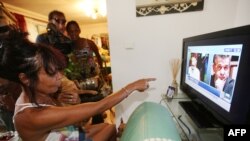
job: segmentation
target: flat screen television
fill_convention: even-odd
[[[191,101],[185,102],[180,102],[180,104],[183,108],[187,112],[197,125],[199,127],[220,127],[224,125],[245,124],[249,124],[250,120],[250,43],[250,25],[243,26],[205,34],[186,38],[183,39],[182,61],[181,72],[180,89],[190,97]]]

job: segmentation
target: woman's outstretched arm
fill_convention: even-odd
[[[141,91],[147,90],[149,86],[148,83],[149,81],[153,81],[156,79],[154,78],[149,78],[147,79],[141,79],[131,83],[127,85],[127,86],[105,98],[97,102],[93,102],[80,104],[71,106],[63,107],[50,106],[39,109],[40,108],[30,108],[25,110],[21,113],[17,114],[19,115],[15,117],[16,122],[18,120],[28,120],[24,122],[20,121],[16,123],[31,123],[29,128],[32,129],[47,132],[52,130],[55,129],[67,126],[81,121],[99,113],[101,113],[108,109],[109,109],[119,103],[127,97],[134,91],[136,90]],[[26,125],[24,126],[28,126],[30,125]]]

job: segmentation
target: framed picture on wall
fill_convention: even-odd
[[[36,25],[38,34],[45,33],[46,31],[47,25],[40,25],[38,24]]]
[[[102,47],[104,49],[109,50],[109,37],[107,33],[104,33],[100,34],[100,35]]]
[[[109,50],[109,37],[108,33],[102,33],[98,34],[93,34],[91,37],[92,41],[94,41],[96,45],[106,50]]]
[[[139,17],[157,15],[169,14],[174,13],[181,13],[185,12],[198,11],[203,10],[204,0],[136,0],[136,16]]]
[[[95,42],[95,43],[98,47],[99,48],[99,52],[107,66],[110,66],[110,53],[109,42],[109,38],[108,33],[101,33],[99,34],[94,34],[91,36],[91,40]]]

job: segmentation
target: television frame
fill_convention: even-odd
[[[232,124],[249,124],[250,122],[250,90],[248,85],[250,78],[250,25],[243,26],[210,33],[200,35],[186,38],[183,39],[182,62],[181,72],[180,89],[189,96],[192,102],[197,102],[203,106],[209,111],[211,112],[213,116],[220,121],[223,125]],[[191,45],[217,45],[234,44],[236,43],[243,43],[242,51],[240,61],[239,59],[239,64],[237,76],[237,80],[235,82],[234,92],[233,94],[234,96],[231,102],[231,108],[229,112],[219,106],[210,100],[192,87],[185,83],[186,68],[189,61],[187,58],[187,47]]]

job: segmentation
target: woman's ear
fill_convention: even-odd
[[[27,86],[31,85],[30,84],[30,81],[25,73],[20,73],[18,76],[22,84],[26,85]]]

